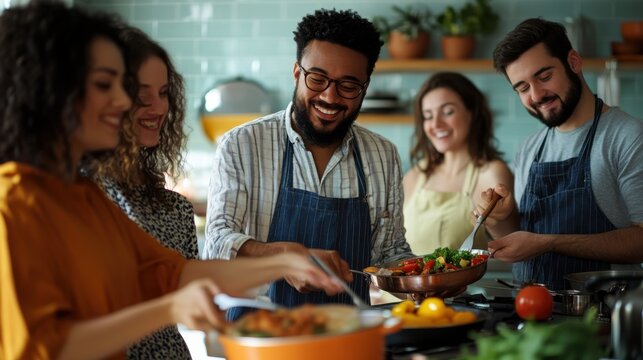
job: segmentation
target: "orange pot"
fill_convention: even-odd
[[[426,32],[420,32],[416,38],[411,39],[399,31],[392,31],[389,36],[388,45],[389,56],[394,59],[406,59],[423,58],[425,55],[429,46],[430,40],[430,35]]]
[[[448,36],[444,35],[441,40],[441,43],[444,59],[455,60],[467,59],[472,58],[475,47],[475,39],[471,36]]]
[[[226,360],[299,360],[303,359],[310,360],[373,360],[384,359],[385,343],[386,335],[401,330],[402,322],[397,318],[392,317],[375,326],[363,327],[354,331],[342,334],[287,337],[277,338],[237,337],[221,334],[219,339],[224,349]]]

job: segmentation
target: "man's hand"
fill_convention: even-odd
[[[510,263],[527,260],[535,257],[551,250],[551,243],[549,236],[522,231],[517,231],[496,240],[493,240],[488,243],[488,248],[493,258]]]
[[[485,209],[490,205],[494,192],[501,196],[491,213],[488,216],[487,220],[492,219],[498,221],[502,221],[507,219],[515,209],[515,204],[512,192],[508,190],[504,184],[499,184],[494,188],[485,189],[481,194],[481,202],[477,204],[474,213],[479,214],[484,213]]]
[[[293,242],[275,242],[267,244],[280,249],[281,252],[293,252],[308,256],[313,253],[323,261],[337,274],[339,278],[351,283],[353,279],[347,262],[341,258],[338,252],[334,250],[314,249],[309,249],[299,243]],[[289,284],[300,292],[305,293],[313,291],[321,291],[319,287],[312,284],[306,279],[299,274],[295,274],[284,277]],[[344,291],[340,287],[336,289],[328,288],[324,289],[327,295],[332,296]]]

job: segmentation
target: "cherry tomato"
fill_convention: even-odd
[[[517,313],[522,319],[529,320],[546,320],[551,316],[553,308],[553,300],[552,296],[546,288],[542,286],[526,286],[518,292],[515,301],[515,308]]]

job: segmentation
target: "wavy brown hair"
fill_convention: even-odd
[[[423,127],[424,119],[422,105],[422,100],[427,93],[438,88],[447,88],[458,94],[465,106],[470,112],[472,116],[469,132],[467,136],[467,142],[469,153],[475,165],[480,166],[487,162],[501,158],[502,153],[497,150],[495,143],[492,114],[485,97],[475,85],[467,78],[461,74],[452,72],[441,72],[433,75],[422,85],[415,99],[414,106],[414,125],[413,144],[411,152],[411,165],[417,165],[428,176],[434,171],[436,167],[444,161],[444,154],[437,151],[424,132]],[[426,160],[426,167],[422,168],[420,164],[422,160]]]
[[[184,82],[182,77],[176,70],[167,52],[141,30],[131,27],[125,27],[120,34],[125,44],[129,70],[132,74],[136,74],[144,62],[153,56],[161,59],[167,67],[168,75],[168,112],[163,123],[160,133],[160,140],[158,145],[150,148],[139,146],[133,130],[134,124],[133,116],[136,110],[146,105],[137,97],[124,125],[123,134],[120,145],[109,155],[93,165],[92,173],[95,178],[109,178],[121,183],[127,184],[126,188],[130,188],[134,185],[143,185],[150,195],[158,194],[155,190],[165,186],[165,173],[176,179],[182,174],[183,153],[188,138],[184,130],[185,108]]]
[[[0,162],[17,161],[69,178],[73,177],[77,169],[70,156],[69,139],[80,123],[78,108],[85,99],[86,91],[85,87],[91,59],[90,49],[94,39],[101,37],[111,40],[123,51],[123,45],[119,37],[119,18],[102,13],[89,13],[79,8],[71,7],[57,1],[33,1],[27,5],[5,9],[0,18],[0,48],[2,52],[0,59],[0,133],[2,137],[0,144]]]

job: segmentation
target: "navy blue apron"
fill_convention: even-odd
[[[287,138],[278,197],[268,236],[268,242],[287,241],[295,241],[309,248],[336,250],[343,259],[347,261],[351,269],[363,269],[369,265],[371,248],[371,230],[369,208],[366,196],[365,178],[358,147],[354,139],[352,148],[359,184],[359,195],[355,198],[334,198],[324,197],[312,192],[293,188],[293,146]],[[315,292],[303,294],[291,287],[286,281],[281,280],[271,284],[268,295],[273,302],[289,307],[297,306],[306,303],[341,303],[352,304],[351,297],[344,293],[334,296],[328,296],[323,292]],[[368,283],[357,277],[349,286],[367,303],[370,303]],[[234,308],[227,312],[228,319],[235,320],[248,309]]]
[[[548,162],[539,162],[550,128],[545,136],[530,168],[525,191],[520,204],[521,230],[542,234],[592,234],[610,231],[616,229],[596,203],[591,184],[590,157],[593,141],[601,113],[602,101],[596,97],[593,123],[585,139],[579,156],[562,161]],[[563,276],[570,273],[605,270],[609,268],[609,263],[579,258],[552,252],[548,252],[526,261],[513,263],[513,276],[516,283],[531,282],[543,283],[554,290],[564,289],[565,285]]]

